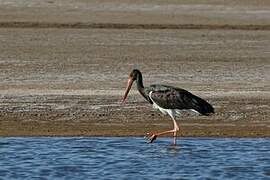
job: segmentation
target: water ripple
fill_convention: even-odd
[[[179,140],[179,145],[175,146],[170,145],[172,139],[168,138],[160,138],[155,144],[147,144],[143,138],[117,137],[75,137],[65,138],[61,137],[25,138],[15,137],[17,138],[0,138],[0,177],[6,179],[113,179],[218,179],[270,179],[270,139],[266,138],[253,139],[243,138],[185,138]]]

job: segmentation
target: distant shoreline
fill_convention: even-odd
[[[251,24],[243,25],[238,25],[222,24],[224,25],[216,24],[137,24],[115,23],[83,23],[79,22],[69,23],[45,22],[32,22],[24,21],[26,22],[21,21],[23,22],[0,22],[0,28],[61,28],[84,29],[190,29],[197,30],[195,29],[201,30],[199,29],[218,30],[270,30],[270,24],[262,25],[255,25]]]

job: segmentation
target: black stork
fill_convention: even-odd
[[[144,87],[142,74],[138,69],[133,69],[129,76],[127,85],[125,93],[122,102],[124,103],[126,99],[134,81],[137,83],[137,88],[139,92],[149,103],[153,105],[154,108],[160,110],[163,114],[167,114],[172,118],[174,127],[172,130],[156,133],[146,133],[150,143],[154,142],[158,136],[166,134],[172,133],[174,138],[173,143],[175,146],[176,142],[177,131],[179,131],[179,127],[177,124],[175,119],[177,114],[180,114],[181,110],[191,110],[203,115],[207,116],[214,113],[214,108],[207,102],[203,99],[183,89],[171,86],[155,84],[148,87]]]

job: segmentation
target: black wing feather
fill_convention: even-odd
[[[207,102],[203,99],[199,97],[194,95],[186,90],[170,86],[162,85],[151,85],[149,89],[148,90],[149,92],[152,91],[152,93],[151,97],[156,104],[161,107],[165,109],[180,109],[178,110],[187,109],[193,109],[204,115],[209,115],[210,113],[214,113],[214,108]]]

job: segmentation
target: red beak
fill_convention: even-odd
[[[134,80],[131,78],[129,78],[128,81],[125,93],[123,98],[122,103],[124,103],[132,86]]]

